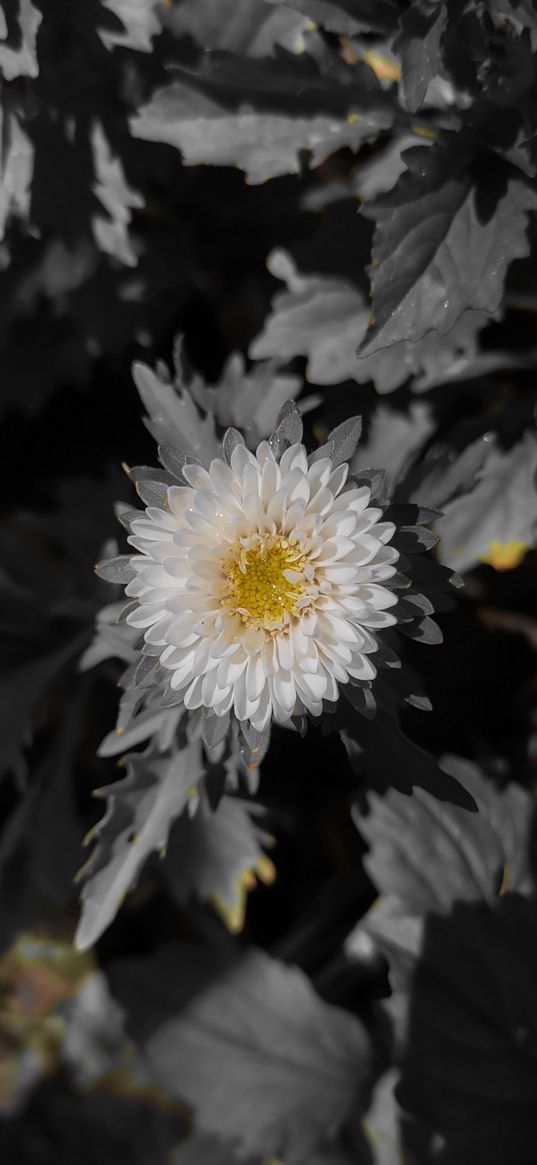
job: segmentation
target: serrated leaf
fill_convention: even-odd
[[[203,386],[198,378],[194,383],[191,391],[197,404],[209,413],[213,413],[218,422],[224,427],[236,427],[244,431],[249,443],[253,447],[263,438],[267,437],[275,426],[279,412],[284,404],[299,393],[302,383],[298,376],[280,373],[278,366],[280,358],[259,363],[246,372],[245,361],[241,353],[234,353],[226,363],[216,387]]]
[[[485,215],[480,203],[482,192],[479,178],[468,165],[468,154],[464,142],[448,138],[431,148],[418,147],[404,155],[409,168],[392,191],[362,209],[376,224],[373,247],[372,286],[375,321],[359,353],[365,357],[400,341],[418,341],[433,329],[445,336],[466,309],[494,312],[500,304],[506,272],[511,261],[528,253],[526,233],[529,209],[537,209],[537,195],[530,185],[508,169],[488,175],[488,197],[494,199],[495,210]]]
[[[184,1097],[195,1108],[197,1129],[203,1134],[221,1137],[237,1144],[242,1156],[279,1156],[293,1160],[305,1159],[329,1132],[334,1133],[354,1104],[359,1106],[369,1066],[369,1039],[357,1018],[320,1000],[304,973],[252,949],[219,972],[216,954],[197,956],[178,944],[161,951],[153,970],[151,960],[131,960],[116,968],[116,993],[127,998],[134,1035],[141,1041],[153,1071],[167,1095]],[[148,1015],[147,987],[158,975],[159,1000]],[[181,1011],[177,985],[180,978],[183,991],[191,984],[188,1002]],[[208,975],[208,963],[213,968],[212,982]]]
[[[246,803],[224,795],[214,813],[200,807],[194,818],[185,813],[176,821],[171,831],[166,859],[163,868],[174,895],[180,903],[185,903],[193,895],[210,902],[222,917],[230,931],[236,932],[242,929],[245,914],[247,891],[255,886],[257,877],[262,881],[271,882],[275,876],[275,869],[262,850],[271,839],[252,819]]]
[[[181,383],[178,377],[175,385],[163,380],[146,365],[136,362],[133,368],[133,378],[148,415],[147,426],[157,442],[163,445],[171,445],[181,451],[195,454],[204,463],[208,463],[214,456],[218,456],[219,446],[215,436],[213,417],[202,418],[185,383]]]
[[[292,258],[285,251],[275,250],[269,257],[267,264],[272,275],[286,282],[288,291],[276,294],[262,330],[250,345],[249,354],[254,359],[269,357],[289,359],[301,354],[307,357],[307,378],[311,383],[325,385],[352,379],[361,384],[373,381],[378,393],[390,393],[413,377],[417,378],[414,387],[421,391],[433,386],[437,380],[451,375],[474,358],[477,350],[477,333],[488,320],[484,313],[465,311],[446,337],[431,332],[417,343],[402,342],[364,357],[357,351],[366,336],[370,315],[370,307],[360,289],[346,280],[314,275],[300,275]]]
[[[423,553],[429,551],[438,543],[439,537],[436,533],[421,525],[398,525],[392,539],[392,543],[402,555]]]
[[[505,884],[505,870],[509,869],[510,889],[526,888],[528,884],[527,847],[532,798],[530,794],[518,786],[510,786],[504,791],[499,791],[481,775],[477,767],[456,758],[449,758],[444,768],[468,790],[478,805],[477,813],[449,803],[442,803],[424,789],[415,789],[409,798],[392,788],[383,798],[371,793],[372,811],[368,817],[355,817],[356,825],[372,847],[363,862],[382,896],[397,897],[401,918],[431,911],[447,911],[457,901],[493,901]]]
[[[153,736],[160,751],[165,751],[169,748],[184,710],[183,700],[177,702],[177,707],[169,708],[161,701],[159,692],[157,699],[143,709],[126,729],[116,729],[106,735],[99,748],[98,755],[104,757],[121,755]],[[134,655],[134,663],[141,658],[138,651]]]
[[[105,816],[94,831],[97,839],[93,853],[79,875],[85,880],[81,898],[81,916],[75,939],[77,949],[84,950],[93,945],[112,921],[126,894],[133,884],[150,853],[162,850],[166,845],[171,822],[184,810],[191,791],[202,776],[199,742],[193,742],[182,750],[162,759],[132,755],[127,761],[128,775],[112,786],[99,792],[109,797]]]
[[[502,1165],[530,1161],[537,1135],[536,1070],[537,995],[535,991],[537,935],[537,916],[533,900],[508,894],[491,908],[483,904],[459,904],[450,916],[430,917],[426,924],[421,957],[413,977],[409,1025],[397,1096],[406,1113],[420,1121],[421,1137],[420,1160],[429,1160],[433,1142],[442,1143],[442,1161],[449,1165]],[[412,1121],[406,1124],[405,1150],[413,1156]]]
[[[281,55],[277,63],[270,57],[258,61],[218,54],[199,73],[181,71],[178,79],[156,91],[151,99],[130,122],[134,136],[170,144],[181,150],[186,165],[229,165],[243,170],[249,182],[255,184],[283,174],[301,172],[303,151],[309,151],[309,165],[314,168],[343,145],[355,149],[390,126],[394,114],[380,91],[375,103],[365,85],[328,85],[309,58]]]
[[[439,550],[441,560],[455,569],[463,572],[490,558],[495,543],[507,544],[515,540],[533,547],[537,533],[537,494],[535,486],[535,475],[537,467],[537,439],[533,432],[527,432],[521,440],[505,452],[488,444],[489,453],[482,467],[476,474],[476,482],[471,491],[455,498],[444,507],[444,516],[436,523],[441,540]]]
[[[355,352],[366,331],[369,314],[369,308],[361,291],[345,281],[318,276],[300,276],[292,259],[286,252],[278,250],[270,254],[267,265],[272,275],[286,282],[288,290],[277,294],[274,298],[271,312],[265,321],[262,332],[250,344],[249,353],[252,359],[261,359],[278,356],[283,359],[290,359],[298,355],[308,356],[307,375],[309,382],[320,384],[335,383],[358,375],[361,366]]]

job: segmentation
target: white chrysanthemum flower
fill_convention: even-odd
[[[230,465],[216,458],[207,469],[188,463],[182,473],[189,485],[168,487],[168,510],[148,506],[145,515],[132,521],[129,542],[141,553],[130,560],[136,575],[126,590],[140,604],[127,616],[130,625],[145,630],[145,641],[161,649],[160,664],[170,671],[170,685],[183,695],[188,710],[205,706],[221,717],[233,709],[237,718],[262,731],[272,718],[280,724],[307,710],[318,716],[324,700],[336,701],[339,683],[372,680],[377,672],[371,658],[379,646],[373,632],[396,622],[389,609],[398,599],[384,584],[395,573],[398,551],[387,545],[396,527],[382,520],[382,509],[370,507],[370,489],[366,486],[344,489],[349,465],[334,466],[328,457],[309,463],[303,444],[293,444],[277,461],[269,443],[263,440],[254,454],[240,444],[233,449]]]

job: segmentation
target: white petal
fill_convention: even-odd
[[[182,469],[183,476],[188,483],[195,489],[212,491],[212,482],[208,472],[201,466],[194,464],[186,464]]]
[[[159,507],[147,507],[145,512],[148,519],[156,526],[168,531],[175,530],[177,523],[175,516]]]
[[[283,476],[296,469],[300,470],[303,475],[308,474],[308,464],[306,451],[304,445],[299,442],[290,446],[283,454],[280,460],[280,469]]]
[[[271,681],[273,701],[275,706],[287,713],[292,713],[296,700],[296,690],[294,678],[291,672],[280,669],[276,672]]]
[[[353,657],[352,665],[347,668],[349,675],[362,680],[372,680],[376,675],[376,669],[367,655],[358,654]]]
[[[160,602],[144,604],[140,606],[135,610],[129,613],[126,622],[131,626],[141,628],[148,627],[165,617],[165,613]]]
[[[184,697],[184,703],[186,708],[190,710],[194,710],[202,706],[203,701],[202,694],[203,676],[198,676],[189,686],[185,692]]]
[[[395,616],[384,610],[370,610],[366,616],[361,617],[361,621],[365,627],[385,627],[394,625],[397,621]]]
[[[194,491],[189,486],[170,486],[167,493],[168,499],[168,503],[172,512],[178,517],[183,517],[187,505],[192,504]]]
[[[231,467],[235,476],[240,477],[245,466],[249,464],[257,468],[257,462],[252,453],[247,449],[245,445],[239,444],[235,446],[231,455]]]
[[[249,700],[257,700],[261,695],[266,682],[264,671],[261,660],[259,656],[249,658],[245,674],[246,678],[246,689]]]
[[[349,467],[348,463],[344,462],[331,473],[328,481],[327,486],[331,491],[334,497],[339,494],[348,477]]]

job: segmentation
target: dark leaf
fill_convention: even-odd
[[[426,925],[421,956],[413,981],[408,1037],[402,1063],[401,1081],[396,1094],[405,1110],[424,1124],[429,1133],[429,1152],[434,1140],[442,1145],[440,1160],[447,1165],[524,1165],[532,1159],[537,1132],[537,996],[535,990],[537,971],[537,915],[534,901],[509,894],[492,908],[483,904],[459,904],[450,916],[430,917]],[[412,1150],[411,1128],[406,1148]]]
[[[437,3],[430,10],[422,11],[416,6],[409,8],[402,17],[401,26],[402,30],[393,47],[401,60],[401,75],[400,92],[403,102],[410,112],[415,113],[421,106],[425,98],[429,82],[443,71],[443,66],[440,43],[447,21],[447,12],[443,3]]]
[[[484,217],[464,143],[447,137],[432,148],[417,148],[404,155],[409,169],[399,180],[393,191],[364,208],[364,213],[376,222],[372,269],[372,290],[374,305],[374,322],[360,352],[365,356],[403,340],[417,341],[433,329],[445,336],[466,309],[495,312],[501,300],[506,271],[512,260],[527,254],[527,211],[537,208],[537,196],[531,186],[506,169],[502,177],[489,175],[489,198],[494,199],[494,212]]]

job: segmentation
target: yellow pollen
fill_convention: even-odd
[[[286,621],[285,616],[299,615],[300,610],[295,604],[304,593],[306,584],[300,579],[287,579],[284,572],[291,571],[301,574],[305,555],[296,547],[291,546],[285,538],[271,537],[264,539],[260,537],[257,545],[246,549],[238,543],[221,565],[227,582],[221,602],[233,613],[237,613],[246,625],[270,630]]]

